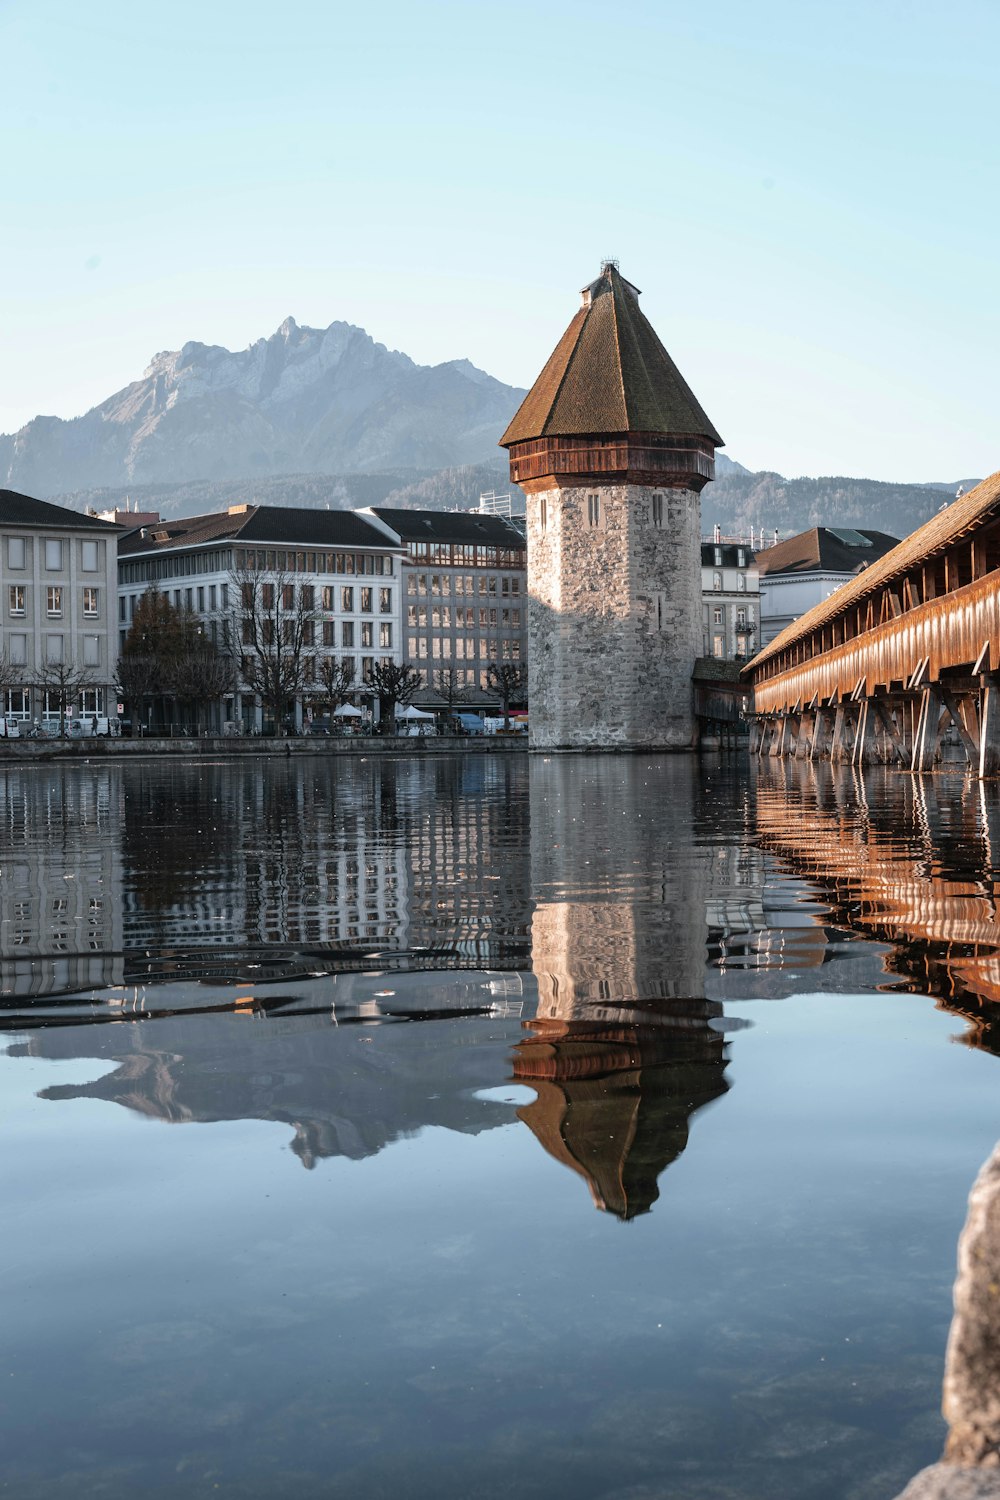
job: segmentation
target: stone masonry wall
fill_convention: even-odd
[[[700,501],[695,491],[630,485],[590,486],[549,491],[528,496],[528,617],[530,680],[530,742],[533,749],[682,749],[691,746],[695,737],[691,677],[701,638]],[[588,525],[588,499],[600,496],[600,526]],[[654,525],[653,496],[662,498],[662,525]]]

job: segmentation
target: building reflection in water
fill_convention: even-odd
[[[626,1221],[648,1211],[658,1198],[658,1177],[687,1147],[691,1116],[726,1092],[726,1049],[721,1005],[704,997],[709,904],[728,915],[742,908],[709,848],[686,835],[697,819],[701,782],[698,766],[685,759],[572,759],[531,762],[532,966],[538,990],[537,1015],[525,1023],[527,1034],[515,1050],[513,1077],[534,1087],[537,1098],[518,1113],[550,1155],[585,1178],[596,1206]],[[730,797],[740,804],[740,784],[727,783]]]
[[[0,995],[22,999],[122,983],[124,976],[121,849],[122,801],[120,774],[113,768],[100,767],[81,775],[53,774],[47,766],[10,765],[0,768]]]
[[[801,944],[795,958],[799,966],[823,964],[844,930],[887,944],[882,966],[904,989],[937,997],[944,1008],[965,1016],[971,1024],[964,1041],[1000,1053],[1000,931],[996,893],[1000,876],[1000,788],[959,774],[915,778],[875,768],[861,776],[849,768],[794,763],[762,767],[756,797],[756,842],[785,870],[806,881],[821,901],[804,919],[813,941],[810,955]]]

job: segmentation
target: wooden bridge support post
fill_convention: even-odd
[[[810,761],[819,759],[827,752],[830,735],[830,709],[817,708],[815,712],[813,733],[809,748],[808,754]]]
[[[839,703],[836,708],[834,723],[830,748],[830,757],[831,763],[842,763],[850,759],[847,743],[846,716],[845,704]]]
[[[758,754],[763,733],[763,723],[757,716],[750,720],[748,731],[748,750],[750,755],[754,756]]]
[[[862,699],[859,705],[858,727],[852,754],[852,763],[857,766],[871,765],[878,760],[878,718],[871,699]]]
[[[910,752],[905,739],[906,717],[906,705],[901,703],[899,707],[899,728],[893,716],[891,700],[875,700],[875,707],[887,737],[888,761],[895,760],[904,765],[910,764]]]
[[[980,778],[1000,775],[1000,678],[991,674],[984,681],[982,692],[979,773]]]
[[[936,687],[928,685],[922,691],[920,715],[914,741],[911,767],[914,772],[925,772],[933,769],[941,737],[942,721],[946,716],[943,710],[940,693]]]
[[[815,727],[815,716],[803,712],[799,719],[799,726],[797,739],[793,753],[795,759],[808,759]]]

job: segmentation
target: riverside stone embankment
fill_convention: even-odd
[[[450,736],[390,737],[349,736],[328,738],[314,737],[276,739],[256,737],[146,737],[139,739],[92,737],[77,739],[0,739],[0,765],[16,762],[42,762],[161,756],[200,759],[312,756],[329,757],[351,756],[380,757],[436,756],[459,753],[494,754],[517,754],[527,751],[527,736]]]

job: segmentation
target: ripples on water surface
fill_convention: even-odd
[[[1000,855],[1000,792],[963,780],[790,767],[753,774],[739,763],[614,757],[543,760],[470,754],[466,758],[0,769],[0,1181],[5,1209],[0,1357],[5,1423],[0,1492],[11,1496],[498,1497],[891,1497],[941,1450],[940,1388],[955,1252],[970,1181],[998,1135],[995,1008],[1000,995],[994,886]]]

